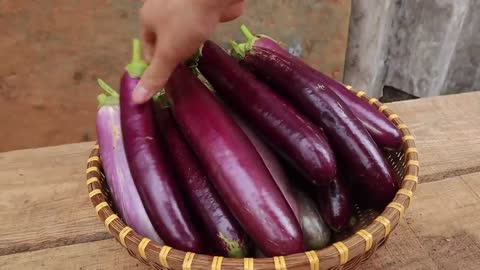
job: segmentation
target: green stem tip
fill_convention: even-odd
[[[118,105],[119,103],[119,95],[117,91],[116,91],[105,82],[103,80],[99,79],[97,81],[99,86],[106,92],[106,94],[102,93],[97,96],[98,106],[100,107],[110,105]]]
[[[148,65],[142,56],[142,52],[140,42],[138,39],[133,39],[132,44],[132,59],[131,61],[125,68],[131,77],[138,78],[142,76],[145,70],[148,66]]]
[[[243,24],[240,26],[240,30],[245,38],[248,40],[246,41],[250,41],[256,38],[252,33],[247,27],[247,26]]]

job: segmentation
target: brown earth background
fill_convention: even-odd
[[[101,77],[114,86],[118,86],[118,80],[129,57],[131,38],[137,35],[137,16],[141,1],[126,0],[0,0],[0,124],[0,152],[17,149],[38,147],[94,140],[95,136],[96,97],[100,91],[96,84],[96,79]],[[224,47],[230,39],[240,40],[239,25],[244,22],[255,32],[264,33],[284,42],[290,50],[321,70],[341,81],[343,75],[351,4],[350,0],[297,1],[279,0],[264,0],[260,1],[248,1],[248,9],[245,15],[236,21],[221,26],[212,38]]]

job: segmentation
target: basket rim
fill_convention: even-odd
[[[396,113],[376,99],[367,96],[365,92],[355,89],[348,85],[344,85],[347,89],[385,115],[401,132],[403,143],[403,152],[405,156],[405,175],[402,180],[400,187],[393,200],[372,223],[345,239],[323,248],[302,253],[266,258],[227,258],[181,251],[155,242],[138,234],[124,223],[106,201],[102,184],[102,166],[99,154],[99,146],[96,142],[88,159],[86,172],[89,197],[101,221],[105,224],[107,231],[111,234],[135,257],[145,263],[159,269],[163,268],[189,270],[193,267],[197,269],[221,270],[222,265],[231,269],[242,269],[247,270],[260,269],[268,269],[285,270],[289,267],[309,266],[311,270],[327,269],[345,264],[357,257],[375,249],[380,244],[388,238],[389,234],[395,229],[404,213],[409,206],[418,181],[419,167],[418,153],[413,135],[405,124]]]

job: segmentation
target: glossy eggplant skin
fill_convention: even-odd
[[[359,98],[340,83],[321,72],[304,63],[301,67],[303,72],[311,74],[317,78],[319,82],[325,85],[335,92],[355,115],[363,124],[379,147],[392,150],[397,150],[401,148],[402,144],[402,136],[399,130],[382,113],[366,102]],[[273,40],[267,37],[262,37],[255,40],[254,47],[265,49],[276,52],[286,59],[292,59],[295,61],[301,61],[301,60],[290,54]]]
[[[218,94],[256,129],[260,132],[265,141],[303,172],[312,183],[318,185],[327,185],[336,175],[336,163],[334,155],[323,133],[291,105],[247,70],[241,66],[217,45],[210,41],[206,41],[203,46],[201,56],[198,62],[198,67],[201,72],[213,86]]]
[[[123,220],[138,233],[155,241],[160,244],[164,244],[158,235],[153,226],[148,216],[134,183],[129,167],[125,153],[120,121],[120,110],[118,105],[107,105],[103,106],[98,110],[96,122],[97,134],[97,138],[100,148],[99,150],[105,175],[116,209]]]
[[[256,150],[247,137],[204,84],[181,63],[173,73],[167,83],[166,92],[172,107],[173,114],[181,130],[207,172],[219,195],[247,233],[266,256],[271,256],[292,254],[303,251],[303,237],[300,226],[288,204]]]
[[[173,177],[173,173],[166,157],[164,148],[159,142],[159,138],[156,131],[153,107],[151,101],[141,105],[135,104],[132,98],[132,93],[140,78],[130,76],[126,71],[121,81],[120,97],[121,123],[126,155],[135,184],[152,223],[159,234],[166,244],[180,250],[195,252],[203,252],[201,238],[190,217],[180,192]]]
[[[293,103],[305,113],[313,122],[321,127],[327,136],[331,145],[337,156],[337,160],[344,163],[346,168],[351,172],[365,196],[367,206],[379,209],[385,207],[393,198],[398,188],[398,184],[395,179],[390,165],[361,122],[349,109],[347,105],[331,90],[308,71],[308,66],[299,60],[288,58],[272,50],[258,48],[254,46],[243,60],[244,64],[283,94],[291,99]]]
[[[298,203],[298,208],[300,221],[304,235],[305,243],[306,250],[315,250],[320,249],[326,246],[329,242],[332,234],[328,226],[322,217],[314,201],[308,193],[303,191],[299,189],[296,189],[296,199]]]
[[[242,258],[248,256],[249,248],[249,241],[248,237],[219,196],[211,183],[210,183],[206,173],[193,152],[178,129],[176,124],[168,109],[164,109],[157,103],[155,106],[155,110],[158,121],[159,130],[168,149],[168,155],[174,165],[178,182],[189,201],[189,205],[196,213],[199,217],[208,235],[208,242],[213,245],[214,254],[230,257]]]
[[[314,199],[317,203],[321,215],[330,228],[335,231],[340,231],[348,228],[353,214],[352,203],[348,190],[342,179],[337,178],[327,187],[317,188],[314,193]]]
[[[288,177],[279,159],[275,154],[247,124],[241,118],[236,115],[232,113],[232,117],[248,137],[252,143],[262,159],[265,165],[266,166],[289,205],[297,219],[300,223],[299,214],[299,206],[297,203],[293,188],[289,181]]]

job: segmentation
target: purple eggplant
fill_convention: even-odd
[[[212,94],[194,74],[187,69],[185,65],[180,64],[173,73],[167,83],[166,92],[171,105],[173,114],[181,130],[207,172],[220,196],[244,229],[264,254],[271,256],[292,254],[303,251],[303,236],[299,225],[292,211],[254,147],[247,137]]]
[[[355,116],[344,102],[328,87],[311,74],[307,72],[309,69],[306,64],[295,58],[286,57],[285,55],[266,48],[252,46],[248,52],[243,52],[244,57],[242,61],[247,66],[285,96],[289,97],[295,105],[303,111],[313,122],[321,127],[327,136],[332,147],[336,154],[339,161],[346,164],[345,166],[354,177],[359,188],[363,192],[367,206],[382,209],[392,200],[398,188],[391,166],[385,158],[360,120]],[[241,55],[242,51],[236,54]]]
[[[121,81],[120,99],[121,123],[126,155],[135,184],[153,225],[166,244],[180,250],[195,252],[202,252],[201,238],[197,230],[193,225],[192,221],[180,192],[175,182],[170,165],[166,156],[164,146],[160,142],[155,126],[153,106],[151,101],[141,105],[136,104],[132,99],[133,90],[138,83],[145,67],[145,63],[140,60],[140,49],[138,41],[134,41],[134,54],[132,63],[128,65]]]
[[[313,196],[315,201],[316,201],[321,215],[330,228],[335,231],[340,231],[349,227],[353,214],[352,204],[349,191],[342,179],[337,178],[327,187],[321,187],[316,189]]]
[[[109,96],[102,94],[98,96],[99,106],[96,121],[97,137],[100,148],[99,149],[104,171],[110,190],[114,204],[121,218],[132,228],[141,235],[149,238],[163,245],[163,243],[154,228],[146,212],[131,175],[125,152],[121,130],[119,102],[119,96],[115,91],[106,85],[103,81],[99,80],[99,84],[111,95]]]
[[[203,75],[215,89],[217,93],[243,117],[249,121],[254,128],[260,132],[263,138],[267,142],[285,158],[290,161],[305,174],[312,183],[319,185],[327,185],[336,175],[336,164],[334,155],[324,136],[319,129],[312,124],[291,105],[273,91],[265,84],[241,66],[217,45],[210,41],[205,41],[198,62],[198,68]]]
[[[209,242],[213,244],[213,252],[218,255],[241,258],[248,256],[249,248],[249,241],[248,237],[218,195],[196,157],[181,134],[168,109],[162,107],[161,103],[155,103],[155,109],[159,125],[159,129],[163,136],[165,142],[168,147],[169,156],[176,170],[177,179],[184,193],[188,198],[191,206],[199,217],[203,224],[206,231]]]
[[[345,103],[349,108],[362,122],[378,146],[382,148],[397,150],[402,146],[402,137],[400,132],[382,113],[366,102],[359,98],[342,84],[310,66],[304,63],[298,67],[302,69],[302,72],[311,74],[321,83],[333,90]],[[244,25],[241,29],[248,42],[242,45],[239,50],[245,57],[245,50],[255,47],[273,51],[292,62],[301,62],[301,60],[290,54],[275,41],[269,37],[263,36],[254,37]],[[235,44],[233,46],[239,46]]]
[[[253,131],[244,121],[235,114],[231,113],[232,116],[248,137],[255,147],[272,175],[278,187],[279,187],[294,213],[301,226],[304,237],[305,247],[308,250],[320,249],[329,243],[331,233],[329,228],[324,221],[317,208],[314,202],[309,195],[305,193],[295,186],[290,183],[291,182],[285,170],[280,161],[274,153]],[[266,257],[257,250],[256,257]],[[303,178],[299,174],[294,178]]]
[[[279,188],[284,196],[297,219],[300,223],[298,212],[299,207],[296,201],[296,198],[287,176],[283,168],[276,155],[270,149],[250,128],[242,119],[233,113],[231,115],[235,121],[244,132],[250,140],[254,146],[276,183]]]

